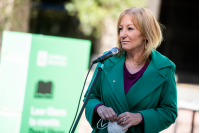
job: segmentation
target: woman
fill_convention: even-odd
[[[175,65],[166,57],[155,50],[158,47],[162,40],[161,28],[150,10],[145,8],[137,7],[131,7],[122,12],[119,17],[117,25],[119,49],[121,49],[121,54],[117,57],[111,57],[104,62],[104,67],[95,85],[94,89],[86,106],[85,113],[88,121],[93,129],[93,132],[99,132],[104,133],[108,132],[107,128],[101,129],[96,128],[98,120],[102,118],[104,121],[115,122],[119,125],[123,126],[123,130],[127,133],[157,133],[165,129],[175,122],[177,115],[177,94],[175,78]],[[94,74],[96,74],[96,69]]]

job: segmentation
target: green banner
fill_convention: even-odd
[[[68,133],[70,127],[74,117],[77,107],[78,102],[83,84],[86,72],[88,68],[91,42],[87,40],[75,39],[69,38],[48,36],[13,32],[4,32],[4,37],[3,43],[2,56],[10,54],[3,52],[3,50],[9,51],[7,47],[9,41],[5,39],[11,39],[11,36],[20,35],[22,40],[18,42],[25,45],[30,44],[29,53],[25,53],[28,55],[21,55],[20,56],[21,52],[13,52],[21,58],[27,59],[26,65],[24,65],[25,71],[22,76],[24,81],[21,81],[19,72],[18,79],[14,80],[20,80],[20,83],[24,83],[24,89],[20,88],[14,88],[19,91],[13,95],[18,95],[20,92],[24,94],[23,99],[24,100],[18,101],[24,107],[21,107],[21,111],[9,106],[0,103],[0,107],[3,107],[0,111],[4,112],[8,111],[3,108],[11,109],[11,113],[16,112],[19,114],[20,123],[20,131],[16,131],[16,133],[20,132],[21,133]],[[4,89],[8,89],[5,84],[1,84],[3,80],[1,77],[0,82],[0,87],[5,87],[0,89],[0,94]],[[1,60],[1,72],[5,70],[4,66],[9,64],[4,63],[6,59]],[[15,37],[15,41],[11,43],[17,45],[19,38]],[[5,132],[8,128],[12,128],[8,125],[4,125],[8,127],[3,130],[0,129],[0,132]],[[26,42],[22,41],[27,39],[27,34],[30,40]],[[12,99],[10,103],[15,104],[15,99]],[[7,74],[11,76],[14,74],[8,72],[3,75]],[[19,49],[24,49],[21,45]],[[2,116],[0,112],[0,122]],[[20,69],[15,71],[24,71]],[[8,83],[12,83],[11,79]],[[17,63],[20,64],[19,60]],[[12,45],[9,48],[11,49]],[[13,130],[12,133],[15,133]]]

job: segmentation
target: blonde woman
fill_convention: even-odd
[[[103,133],[111,132],[111,126],[112,130],[118,129],[117,130],[112,132],[141,133],[157,133],[169,127],[173,123],[174,123],[177,117],[177,94],[175,78],[175,64],[155,50],[160,44],[163,38],[160,26],[150,10],[146,8],[138,7],[131,7],[121,13],[118,20],[117,27],[119,49],[121,49],[121,54],[117,57],[111,57],[104,62],[104,67],[95,85],[94,89],[86,106],[86,117],[94,132]],[[108,127],[100,128],[106,124],[104,123],[109,123]],[[97,123],[101,119],[103,120],[103,124]],[[112,127],[112,123],[116,124]],[[111,125],[109,130],[109,125]],[[96,70],[94,74],[96,74]]]

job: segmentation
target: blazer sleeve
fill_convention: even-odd
[[[98,120],[96,120],[101,118],[95,114],[94,113],[95,106],[99,104],[104,104],[101,101],[100,91],[101,73],[98,78],[91,94],[85,108],[85,112],[86,118],[89,123],[93,129],[96,127],[96,124]],[[96,75],[98,69],[99,63],[98,63],[93,75],[92,79],[88,88],[84,96],[84,100],[83,100],[84,102],[87,95],[93,81]]]
[[[152,108],[147,110],[139,111],[143,116],[144,118],[144,133],[154,133],[159,132],[167,128],[173,123],[174,123],[177,117],[177,110],[178,112],[177,105],[177,91],[175,79],[175,65],[171,65],[173,66],[171,67],[166,68],[168,69],[166,75],[167,79],[163,85],[163,86],[158,103],[157,107],[154,109]]]

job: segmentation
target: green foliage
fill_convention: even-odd
[[[66,10],[67,10],[69,15],[74,16],[72,15],[77,15],[81,23],[79,28],[86,36],[92,35],[97,38],[100,36],[101,30],[103,28],[103,24],[102,23],[105,18],[111,18],[117,21],[117,19],[121,12],[129,7],[136,6],[142,7],[146,6],[147,0],[71,0],[71,2],[66,3],[65,6]]]

